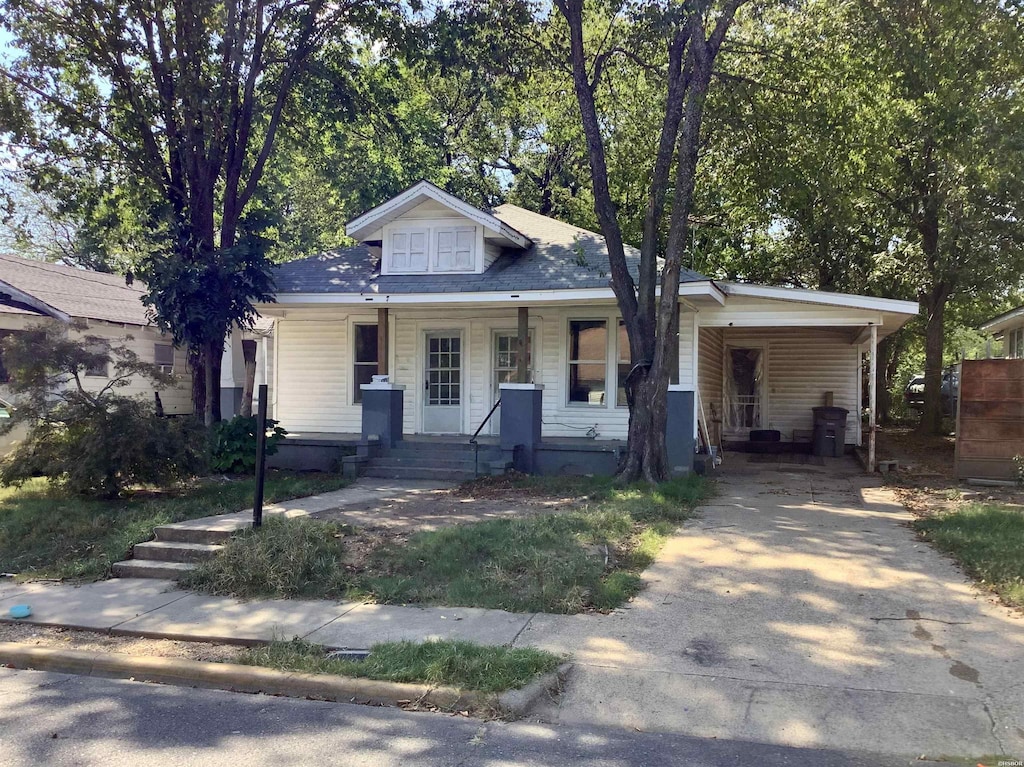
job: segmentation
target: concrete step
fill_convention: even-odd
[[[157,541],[177,543],[196,544],[222,544],[232,537],[235,531],[226,527],[222,529],[207,529],[197,526],[191,527],[179,524],[172,524],[155,528],[155,537]]]
[[[376,458],[371,461],[372,465],[378,467],[400,468],[404,467],[413,468],[428,468],[474,471],[475,465],[473,458],[460,460],[438,459],[427,456],[413,458],[389,455],[388,456]],[[481,455],[479,462],[480,467],[485,465],[490,461]]]
[[[116,577],[129,578],[140,578],[177,579],[187,572],[195,568],[195,564],[190,563],[132,559],[114,563],[112,567],[112,572]]]
[[[458,450],[443,448],[435,449],[424,447],[411,448],[398,446],[387,451],[388,457],[398,457],[415,459],[425,457],[436,458],[440,460],[472,460],[474,453],[473,449]],[[480,447],[479,455],[491,454],[495,452],[491,447]]]
[[[464,481],[474,479],[477,475],[471,470],[442,469],[419,467],[377,467],[372,462],[362,474],[367,477],[387,479],[415,479],[445,481]]]
[[[167,562],[180,562],[193,563],[206,560],[214,556],[222,549],[221,545],[213,544],[155,540],[137,544],[133,548],[132,556],[134,560],[147,560]]]

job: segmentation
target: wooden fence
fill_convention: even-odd
[[[1012,480],[1016,478],[1015,456],[1024,455],[1024,359],[992,359],[988,360],[965,360],[961,367],[955,462],[956,477],[961,479],[974,478]]]

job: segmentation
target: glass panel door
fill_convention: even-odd
[[[463,354],[461,332],[457,331],[427,332],[425,340],[426,362],[424,382],[425,393],[423,411],[423,432],[428,433],[460,433],[462,429],[462,360]]]

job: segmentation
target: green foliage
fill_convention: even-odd
[[[134,544],[152,539],[154,528],[159,525],[212,515],[235,512],[252,504],[255,480],[201,479],[170,488],[137,490],[125,498],[106,500],[71,496],[47,483],[43,477],[25,481],[20,487],[0,487],[0,571],[19,573],[32,578],[95,579],[107,576],[112,563],[127,558]],[[265,493],[268,502],[276,502],[337,489],[348,483],[338,475],[289,473],[272,471],[267,474]]]
[[[184,585],[211,593],[248,597],[370,598],[382,603],[422,603],[561,613],[614,609],[641,589],[639,572],[650,565],[668,535],[689,516],[707,489],[699,477],[690,477],[651,487],[646,485],[616,489],[605,479],[529,478],[518,480],[535,492],[546,492],[560,498],[567,492],[588,495],[592,502],[577,512],[479,522],[413,534],[407,541],[382,543],[371,551],[362,569],[347,568],[344,541],[347,530],[314,520],[271,518],[261,531],[247,531],[229,543],[222,554],[188,574]]]
[[[213,425],[210,430],[211,447],[210,452],[210,468],[216,472],[239,473],[250,473],[255,469],[257,454],[257,417],[247,417],[239,415],[228,421],[222,421]],[[276,454],[280,440],[288,433],[274,419],[267,419],[266,455]]]
[[[5,364],[11,376],[11,386],[17,405],[12,418],[2,428],[9,430],[25,424],[29,433],[0,464],[0,484],[20,484],[35,476],[45,476],[71,494],[115,497],[130,486],[140,484],[167,484],[192,475],[203,469],[205,457],[202,429],[192,418],[169,419],[158,416],[151,403],[116,393],[138,379],[149,379],[157,389],[172,381],[155,366],[143,362],[126,346],[112,346],[108,340],[93,336],[74,337],[82,328],[74,325],[70,332],[58,323],[47,323],[12,335],[4,341]],[[86,386],[86,370],[113,364],[113,370],[98,388]]]
[[[496,692],[523,687],[538,675],[555,670],[562,661],[558,655],[531,648],[512,648],[479,645],[463,641],[395,642],[377,643],[370,648],[370,654],[363,662],[328,657],[325,647],[296,638],[289,641],[276,641],[267,645],[242,650],[238,659],[241,663],[298,672],[326,674],[408,683],[453,686],[462,689]]]
[[[302,518],[289,519],[269,515],[260,529],[248,529],[230,540],[216,558],[202,563],[182,579],[182,586],[216,594],[255,597],[328,597],[343,595],[349,582],[344,563],[344,527]]]
[[[1024,507],[989,503],[982,504],[974,503],[953,512],[918,520],[913,525],[929,541],[955,557],[971,575],[1009,604],[1024,608]]]

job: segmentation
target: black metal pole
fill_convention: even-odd
[[[267,384],[260,384],[258,398],[258,410],[256,430],[257,445],[256,468],[256,485],[253,512],[253,527],[258,528],[262,526],[264,491],[265,469],[266,425],[268,390]]]

